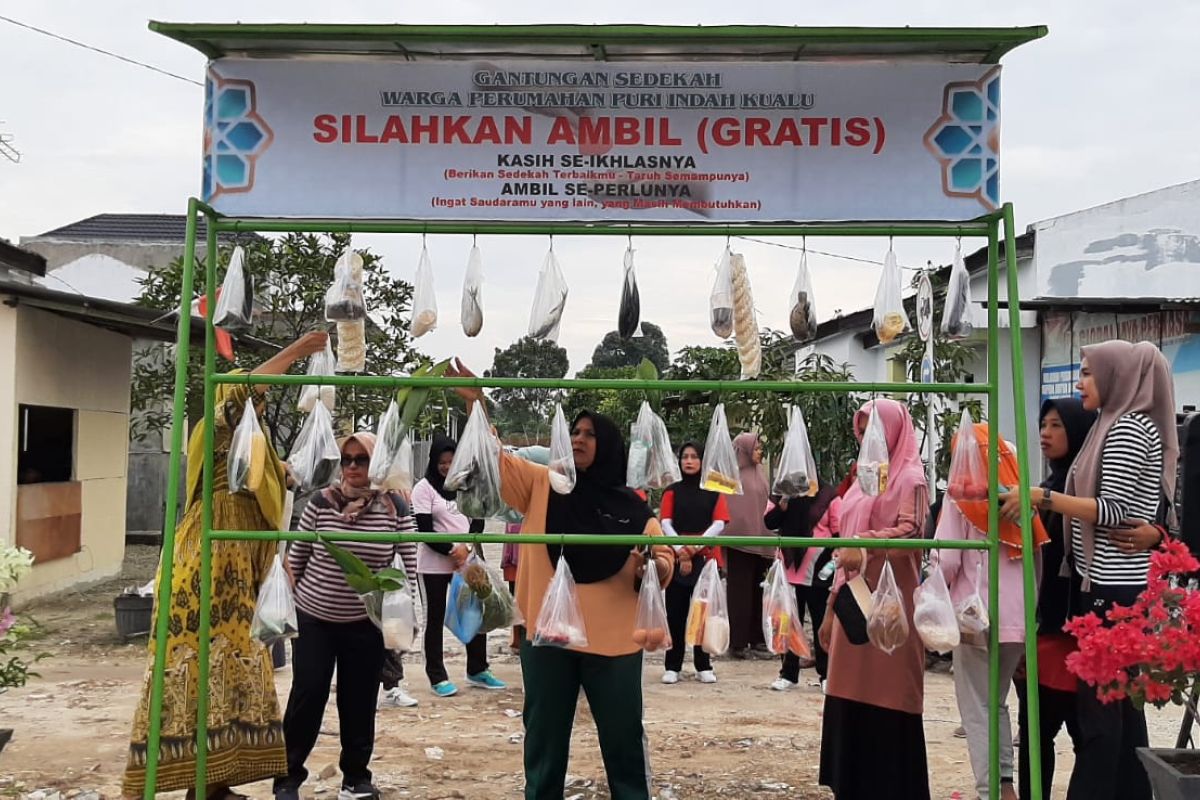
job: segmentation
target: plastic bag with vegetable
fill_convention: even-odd
[[[807,262],[807,250],[802,250],[797,274],[790,297],[789,325],[794,338],[801,343],[815,338],[818,324],[811,276]]]
[[[466,336],[475,338],[480,332],[483,325],[482,297],[483,279],[483,271],[481,251],[477,246],[473,246],[470,252],[463,287],[461,301],[461,325]]]
[[[878,414],[876,404],[872,403],[867,425],[863,436],[857,461],[857,480],[863,493],[869,496],[878,496],[885,492],[888,484],[889,470],[889,457],[886,434],[882,421]]]
[[[872,608],[867,620],[867,631],[870,642],[886,653],[890,654],[906,642],[909,634],[909,627],[903,598],[896,583],[890,561],[885,561],[876,589],[872,596]]]
[[[734,333],[737,346],[741,371],[740,378],[744,380],[756,378],[761,370],[761,345],[754,303],[748,274],[742,254],[734,253],[731,258],[733,295]]]
[[[807,497],[815,496],[818,490],[818,476],[805,421],[800,406],[792,406],[789,413],[789,425],[772,489],[772,493],[784,498]]]
[[[568,294],[568,287],[552,247],[546,255],[539,276],[529,324],[528,335],[537,339],[557,340],[559,328]]]
[[[328,385],[307,384],[302,387],[297,406],[298,410],[305,413],[310,413],[318,399],[325,404],[331,412],[335,409],[336,392],[334,386]],[[311,377],[322,377],[333,376],[336,372],[337,363],[331,347],[327,340],[324,350],[311,356],[308,362],[306,374]]]
[[[549,470],[549,479],[551,487],[556,493],[566,495],[574,489],[577,478],[570,432],[561,405],[557,405],[552,424]]]
[[[340,461],[340,451],[334,434],[331,415],[323,403],[317,403],[307,417],[298,434],[288,458],[288,464],[302,492],[310,492],[323,488],[333,483]]]
[[[267,646],[272,645],[277,641],[294,637],[298,634],[297,613],[291,586],[280,555],[276,554],[267,576],[259,591],[250,628],[251,637]]]
[[[973,332],[973,308],[970,289],[970,277],[963,260],[960,243],[956,250],[946,292],[941,330],[946,337],[953,340],[969,338]]]
[[[665,596],[659,580],[657,568],[654,560],[648,551],[644,554],[645,560],[645,570],[641,583],[635,615],[633,634],[633,641],[647,652],[671,649],[672,644],[665,605]]]
[[[725,587],[721,580],[716,560],[710,558],[701,571],[694,588],[685,629],[685,638],[688,648],[699,644],[703,650],[711,655],[722,655],[728,650],[730,639],[730,625],[728,613],[728,602]]]
[[[618,320],[618,333],[621,338],[627,339],[633,336],[637,330],[640,319],[640,298],[634,268],[634,250],[630,244],[626,250],[624,256],[624,276],[620,301]]]
[[[413,458],[412,445],[406,427],[402,422],[398,402],[392,400],[377,429],[375,449],[371,456],[369,472],[372,487],[391,492],[411,492],[413,485]]]
[[[532,640],[534,646],[569,647],[587,647],[588,641],[585,624],[578,597],[578,591],[566,558],[560,557],[553,577],[546,591],[534,628]]]
[[[713,412],[706,440],[701,469],[701,488],[725,494],[743,494],[737,457],[729,432],[725,414],[724,403],[719,403]]]
[[[648,402],[642,401],[637,418],[631,426],[631,437],[627,469],[627,486],[637,489],[663,489],[681,479],[678,463],[672,450],[668,431],[664,422],[652,409]]]
[[[910,323],[903,305],[902,288],[902,276],[894,251],[889,247],[880,277],[874,303],[873,326],[880,344],[888,344],[910,329]]]
[[[348,249],[339,258],[334,267],[334,279],[325,296],[325,317],[328,322],[344,322],[366,320],[366,310],[363,292],[363,262],[360,254]]]
[[[244,252],[242,246],[236,246],[233,251],[219,293],[213,315],[214,326],[231,333],[250,329],[252,324],[254,301],[254,287],[252,275],[244,265]]]
[[[415,339],[437,328],[438,318],[434,275],[431,260],[427,248],[423,245],[414,281],[412,313],[410,325],[410,333]]]
[[[243,414],[231,437],[227,462],[227,476],[229,491],[233,493],[244,491],[255,492],[261,484],[266,466],[268,444],[254,409],[253,401],[255,392],[252,390],[246,402]]]
[[[717,266],[717,272],[710,298],[710,325],[713,332],[718,338],[727,339],[733,334],[734,324],[734,308],[731,259],[733,254],[727,245]]]
[[[804,633],[794,589],[787,579],[784,563],[777,558],[768,571],[763,584],[762,619],[764,639],[770,652],[776,655],[783,655],[789,651],[802,658],[812,657],[812,649]]]
[[[974,423],[968,409],[964,408],[961,414],[958,430],[953,439],[951,459],[948,478],[947,495],[961,507],[963,503],[986,503],[988,496],[988,473],[984,458],[975,433]]]
[[[935,563],[930,574],[914,591],[914,625],[926,649],[943,654],[947,654],[961,643],[959,626],[950,593],[940,568]]]
[[[469,591],[481,603],[481,620],[480,631],[484,633],[491,631],[523,624],[524,621],[501,573],[490,564],[477,555],[472,555],[460,571],[463,575],[465,591]]]
[[[470,518],[481,519],[493,517],[503,510],[504,504],[501,498],[501,486],[499,466],[500,444],[493,434],[481,404],[477,403],[472,410],[462,434],[444,484],[448,490],[458,492],[457,504],[460,511]]]

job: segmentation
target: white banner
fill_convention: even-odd
[[[203,198],[224,214],[241,216],[470,220],[740,222],[831,220],[966,220],[999,206],[999,67],[991,65],[864,63],[754,63],[579,64],[524,60],[501,63],[326,59],[226,59],[210,63],[206,94]]]

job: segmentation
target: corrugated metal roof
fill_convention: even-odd
[[[186,240],[186,216],[167,214],[128,214],[106,213],[96,215],[40,234],[33,239],[51,239],[59,241],[98,242],[127,242],[181,244]],[[255,234],[234,234],[222,233],[219,238],[223,244],[257,238]],[[206,235],[206,221],[202,216],[197,223],[197,241],[202,243]]]

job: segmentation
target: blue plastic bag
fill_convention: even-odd
[[[453,575],[449,588],[445,620],[445,626],[464,644],[470,643],[480,632],[483,620],[483,603],[474,593],[466,582],[461,572],[457,572]]]

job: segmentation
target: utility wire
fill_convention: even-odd
[[[785,244],[747,236],[735,236],[742,240],[799,252],[806,250],[810,253],[827,257],[877,266],[882,266],[884,262],[875,260],[792,245]],[[916,272],[923,271],[927,268],[899,265],[901,269]]]
[[[173,73],[163,69],[65,36],[1,15],[0,20],[35,32],[66,43],[110,57],[132,65],[138,66],[175,79],[199,86],[204,86],[202,82]]]

